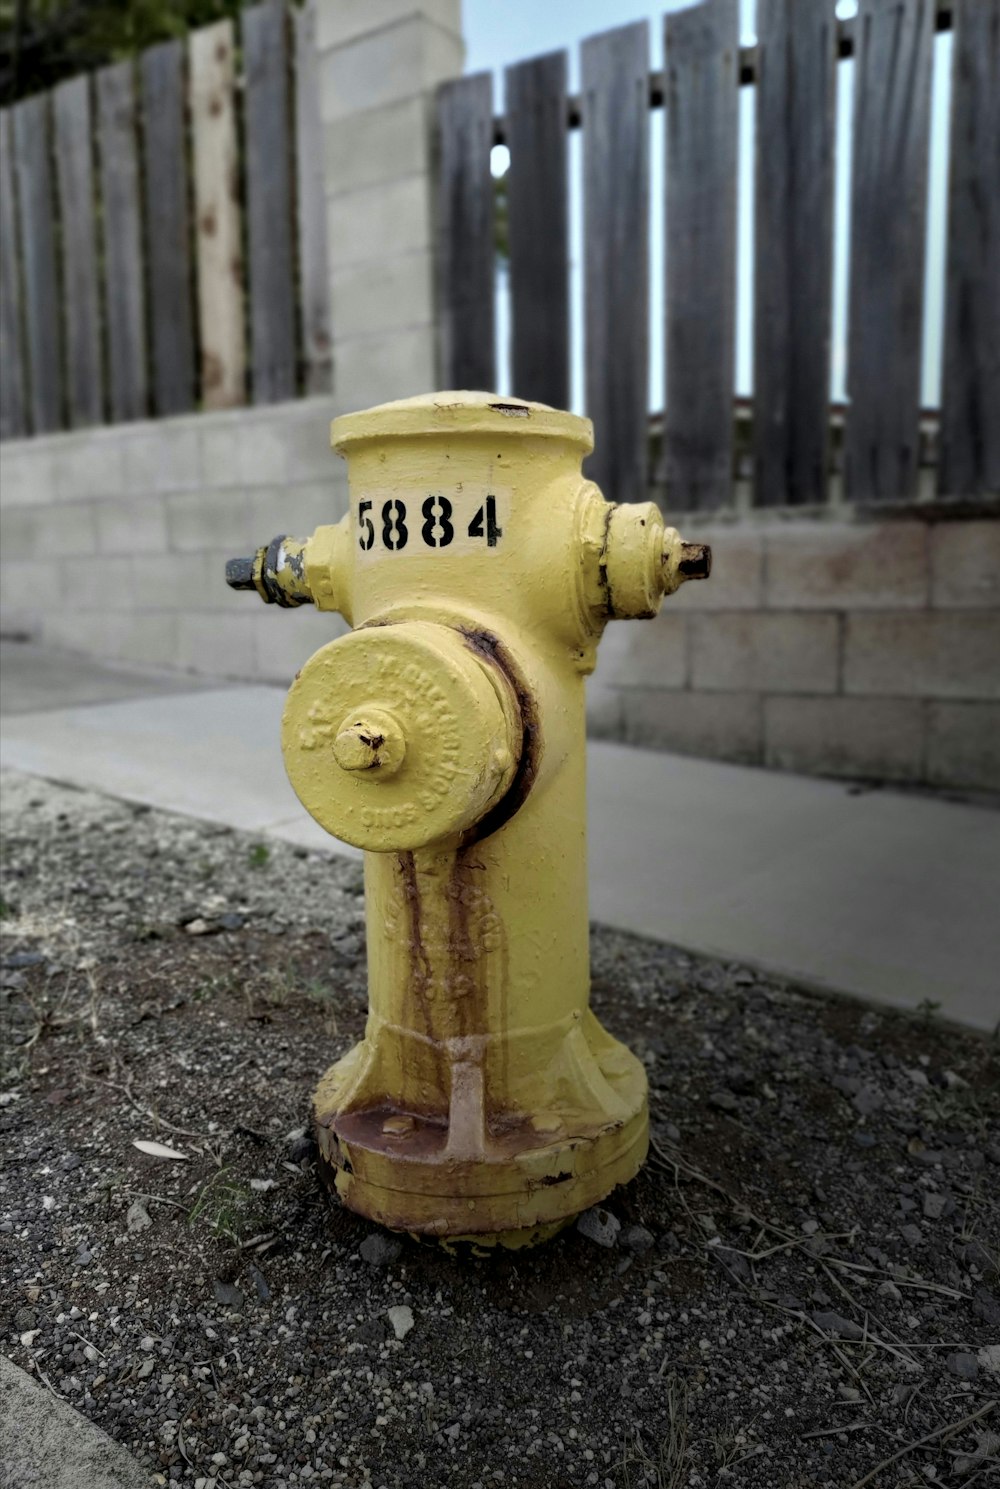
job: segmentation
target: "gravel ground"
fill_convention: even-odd
[[[1000,1089],[997,1044],[944,1026],[930,1009],[916,1019],[813,995],[780,980],[595,926],[593,931],[594,1008],[646,1061],[650,1083],[655,1149],[639,1179],[548,1245],[523,1254],[458,1255],[375,1230],[320,1191],[304,1126],[309,1092],[321,1070],[362,1033],[366,952],[358,866],[9,773],[4,779],[1,984],[4,1036],[0,1337],[7,1354],[129,1448],[159,1484],[282,1486],[315,1483],[384,1489],[757,1486],[996,1485],[1000,1458]],[[184,1158],[147,1156],[134,1142],[166,1143]]]

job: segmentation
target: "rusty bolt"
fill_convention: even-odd
[[[681,556],[678,565],[678,572],[686,580],[699,580],[708,578],[711,571],[711,549],[708,545],[684,542],[681,545]]]

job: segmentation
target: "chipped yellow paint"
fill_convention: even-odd
[[[282,604],[312,603],[342,613],[355,628],[307,661],[289,691],[281,737],[288,776],[308,811],[332,834],[365,849],[370,1011],[364,1040],[325,1074],[314,1095],[314,1117],[324,1171],[348,1206],[394,1229],[476,1244],[532,1245],[635,1175],[649,1143],[645,1074],[636,1057],[603,1029],[589,1009],[584,682],[607,620],[655,615],[665,593],[708,573],[708,550],[684,543],[652,504],[608,504],[579,468],[593,444],[590,421],[536,404],[462,391],[380,406],[333,422],[332,445],[349,462],[350,510],[342,522],[301,541],[285,537],[230,567],[229,582]]]

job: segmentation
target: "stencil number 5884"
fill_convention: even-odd
[[[358,508],[358,546],[364,552],[369,552],[377,545],[387,551],[398,552],[407,546],[410,536],[406,502],[399,498],[388,498],[376,512],[374,500],[360,500]],[[456,517],[452,500],[442,494],[435,493],[425,497],[420,508],[419,539],[423,546],[433,550],[450,547],[456,535]],[[488,493],[464,529],[468,539],[485,541],[488,548],[495,548],[504,534],[498,521],[496,496]]]

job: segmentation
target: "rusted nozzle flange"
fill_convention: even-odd
[[[252,557],[232,559],[226,562],[226,581],[229,587],[238,590],[256,590],[265,603],[290,608],[313,602],[313,596],[306,579],[304,558],[305,542],[285,535],[278,535],[267,545],[260,547]]]

